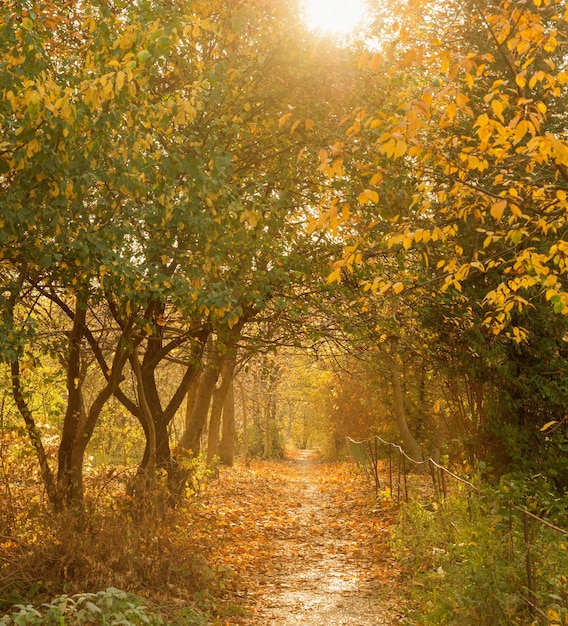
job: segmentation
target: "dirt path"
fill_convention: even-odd
[[[337,467],[320,464],[315,452],[298,452],[284,463],[272,464],[273,474],[267,473],[266,465],[232,483],[232,491],[228,496],[233,504],[232,511],[221,520],[219,530],[227,533],[227,560],[240,573],[240,580],[235,589],[237,595],[244,596],[252,612],[252,618],[236,619],[233,623],[262,626],[308,625],[312,626],[367,625],[392,625],[405,623],[399,610],[400,600],[397,581],[398,569],[390,554],[386,543],[392,516],[388,511],[373,510],[373,504],[363,479],[348,468],[339,471]]]
[[[395,611],[389,608],[389,587],[382,582],[373,579],[365,570],[357,544],[348,530],[349,525],[336,518],[334,493],[322,488],[318,476],[318,465],[312,452],[300,452],[292,462],[297,465],[297,478],[288,485],[300,504],[294,512],[295,522],[294,532],[281,539],[281,552],[283,557],[283,566],[275,578],[267,579],[266,587],[255,609],[255,624],[282,626],[301,624],[322,626],[333,625],[387,625],[400,623]]]

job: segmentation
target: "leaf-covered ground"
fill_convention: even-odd
[[[397,565],[390,554],[388,546],[389,527],[394,522],[392,511],[375,506],[370,490],[363,477],[349,464],[335,465],[320,463],[312,452],[298,452],[286,461],[255,463],[248,468],[240,467],[222,470],[220,480],[211,483],[202,499],[202,510],[192,530],[197,541],[205,549],[208,561],[221,571],[226,568],[234,574],[227,581],[227,599],[233,607],[246,607],[246,611],[235,610],[227,623],[282,626],[290,624],[337,625],[375,625],[403,623]]]

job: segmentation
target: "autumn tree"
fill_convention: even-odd
[[[374,77],[379,103],[363,101],[347,132],[355,157],[352,171],[359,172],[359,206],[346,239],[348,246],[330,279],[335,281],[365,268],[369,275],[360,279],[362,292],[391,303],[394,311],[408,307],[425,331],[443,345],[441,365],[460,362],[459,370],[484,383],[492,424],[485,423],[484,434],[489,440],[502,425],[499,448],[510,443],[509,464],[528,461],[527,445],[546,447],[537,429],[564,418],[566,399],[561,381],[565,378],[564,344],[566,329],[565,259],[566,143],[563,120],[566,76],[561,46],[566,37],[566,17],[562,2],[474,2],[402,4],[393,7],[395,36],[378,52],[361,56],[361,70]],[[338,158],[345,160],[348,152],[343,149],[335,160],[324,155],[331,175]],[[396,100],[387,84],[398,86]]]
[[[172,468],[168,427],[200,370],[201,355],[209,336],[232,335],[270,306],[282,311],[298,283],[304,284],[318,247],[303,226],[322,188],[311,159],[335,127],[339,111],[319,101],[321,94],[336,92],[339,80],[349,84],[348,56],[333,48],[321,49],[298,25],[290,6],[251,1],[239,7],[217,3],[129,6],[113,12],[106,3],[73,3],[63,9],[49,2],[26,9],[15,1],[2,8],[3,52],[7,60],[1,83],[3,140],[1,157],[4,287],[5,356],[14,369],[15,393],[22,380],[17,371],[33,329],[34,312],[45,300],[60,309],[68,342],[64,349],[68,396],[53,500],[65,504],[82,500],[82,459],[104,405],[113,394],[139,420],[147,441],[141,469]],[[175,361],[183,370],[176,388],[164,392],[157,383],[162,366]],[[85,403],[86,376],[95,377],[101,388],[88,407]],[[37,441],[31,416],[21,405],[32,440]]]

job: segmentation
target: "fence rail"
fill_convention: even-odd
[[[435,496],[444,500],[448,497],[450,480],[466,486],[470,490],[468,495],[479,490],[477,486],[444,467],[431,458],[420,461],[416,461],[406,454],[400,445],[386,441],[379,436],[361,441],[355,441],[347,436],[347,441],[350,452],[358,467],[366,477],[368,481],[374,485],[375,495],[388,486],[390,497],[400,505],[402,496],[405,503],[409,503],[410,493],[407,477],[408,468],[428,468]],[[513,512],[519,515],[523,530],[524,556],[527,584],[523,600],[527,603],[532,618],[547,617],[538,605],[535,539],[535,524],[538,524],[564,536],[568,536],[568,531],[536,515],[527,509],[511,503],[509,507],[509,542],[512,543],[513,529]]]

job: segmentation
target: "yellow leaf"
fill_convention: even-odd
[[[364,69],[369,61],[370,55],[368,51],[365,51],[363,55],[359,58],[358,63],[358,69],[362,70],[363,69]]]
[[[404,291],[404,286],[402,282],[397,282],[393,285],[392,289],[395,294],[398,294]]]
[[[396,145],[394,153],[394,157],[397,158],[405,154],[406,151],[408,146],[406,142],[403,140],[397,140]]]
[[[515,204],[511,203],[510,205],[509,203],[509,208],[513,216],[518,217],[516,218],[521,218],[523,214],[519,206]]]
[[[281,127],[289,120],[293,113],[289,112],[280,117],[278,124],[280,128]]]
[[[489,118],[487,114],[485,113],[484,113],[478,117],[476,121],[475,126],[483,127],[487,126],[489,122]]]
[[[492,207],[490,211],[492,217],[497,220],[501,219],[505,209],[507,205],[507,200],[503,199],[495,203]]]
[[[328,277],[327,280],[327,284],[330,284],[334,282],[340,283],[341,281],[341,270],[338,266],[338,268],[334,269]]]
[[[421,98],[424,103],[428,106],[430,106],[432,102],[433,96],[433,90],[431,87],[427,87],[424,91]]]
[[[502,122],[504,122],[503,113],[503,105],[501,101],[497,100],[492,100],[491,105],[492,109],[497,118]]]
[[[379,196],[377,192],[372,190],[367,189],[362,192],[358,195],[358,200],[360,204],[374,203],[377,204],[379,200]]]
[[[377,53],[373,55],[369,64],[369,68],[373,71],[377,71],[383,63],[384,61],[383,56],[379,53]]]
[[[461,93],[457,93],[456,98],[456,103],[459,108],[463,108],[468,104],[469,100],[470,100],[468,96],[460,92]]]
[[[516,125],[514,136],[513,140],[515,145],[521,141],[528,131],[528,122],[523,119]]]
[[[548,289],[546,292],[545,296],[547,301],[558,294],[557,290],[553,289]]]
[[[116,76],[116,88],[117,90],[121,90],[124,85],[126,76],[124,71],[119,71]]]
[[[383,153],[390,157],[392,157],[394,154],[396,147],[396,143],[395,141],[392,137],[388,142],[384,144],[379,148],[379,152]]]

